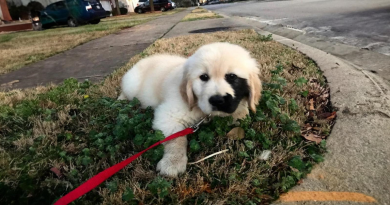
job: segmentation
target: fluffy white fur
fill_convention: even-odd
[[[192,125],[207,114],[212,114],[212,116],[227,116],[229,114],[218,111],[213,111],[209,101],[210,97],[217,94],[224,95],[228,94],[235,95],[233,88],[225,81],[225,75],[229,73],[235,73],[238,77],[246,79],[249,85],[250,93],[249,97],[242,100],[236,110],[231,114],[235,120],[245,117],[249,112],[248,107],[254,112],[260,98],[261,88],[261,83],[258,75],[259,71],[256,62],[245,49],[239,46],[227,43],[214,43],[203,46],[196,51],[196,53],[187,59],[178,56],[166,55],[157,55],[151,56],[140,61],[122,77],[122,92],[118,99],[129,99],[138,98],[144,108],[150,106],[154,108],[155,112],[153,124],[153,129],[161,130],[166,137],[184,129]],[[186,170],[187,158],[187,141],[186,137],[181,137],[164,144],[164,155],[157,165],[157,169],[161,174],[174,177]],[[199,76],[205,73],[209,74],[210,78],[207,82],[200,80]]]

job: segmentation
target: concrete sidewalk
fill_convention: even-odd
[[[390,103],[389,88],[382,78],[360,67],[356,66],[337,57],[320,50],[290,39],[273,34],[273,39],[305,54],[316,62],[328,80],[331,91],[331,98],[333,106],[338,110],[336,123],[327,141],[328,152],[325,157],[325,161],[316,166],[312,172],[302,183],[291,190],[288,194],[275,204],[311,204],[315,205],[322,204],[326,205],[363,204],[370,201],[379,204],[390,204]],[[223,30],[233,30],[247,28],[252,28],[264,35],[271,34],[259,28],[263,25],[258,25],[251,21],[240,18],[228,18],[216,19],[180,23],[164,36],[171,37],[201,32],[205,33]],[[308,200],[307,193],[312,199],[315,194],[315,199]]]
[[[12,87],[0,87],[6,89],[25,88],[52,83],[57,84],[70,77],[76,78],[81,80],[88,79],[95,82],[100,80],[111,73],[116,69],[126,64],[131,57],[141,52],[156,40],[162,37],[184,17],[191,11],[186,10],[175,14],[163,16],[149,22],[126,29],[114,34],[109,35],[89,42],[60,54],[51,57],[45,60],[29,65],[18,70],[4,75],[0,75],[0,85],[19,80],[19,82],[13,84]]]

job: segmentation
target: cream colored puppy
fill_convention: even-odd
[[[118,99],[129,99],[138,98],[144,108],[152,106],[155,110],[153,129],[161,130],[166,137],[174,133],[182,130],[194,124],[206,115],[219,116],[225,116],[232,115],[235,120],[245,117],[249,112],[248,107],[254,112],[261,95],[261,82],[259,78],[259,70],[256,62],[245,49],[239,46],[227,43],[213,43],[201,47],[188,59],[177,56],[167,55],[154,55],[140,61],[122,77],[122,92]],[[174,177],[186,170],[187,158],[187,137],[181,137],[164,144],[164,155],[157,165],[157,169],[161,174]]]

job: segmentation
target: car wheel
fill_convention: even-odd
[[[142,8],[141,10],[140,8],[135,11],[139,14],[143,13]]]
[[[167,11],[166,10],[165,7],[161,7],[160,11],[161,10],[163,12]]]
[[[42,29],[42,23],[40,22],[36,22],[34,23],[33,21],[32,26],[33,30],[36,31],[41,31]]]
[[[100,19],[98,19],[90,21],[91,24],[98,24],[100,21]]]
[[[68,26],[71,27],[77,27],[78,25],[77,19],[76,21],[74,18],[70,17],[67,22]]]

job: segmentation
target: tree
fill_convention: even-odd
[[[119,2],[118,0],[115,0],[114,4],[112,1],[111,4],[112,12],[113,16],[120,15]],[[114,6],[115,3],[115,8]]]
[[[116,10],[117,15],[118,15],[122,14],[120,12],[119,5],[119,1],[117,0],[115,0]]]
[[[154,10],[154,4],[153,0],[149,0],[151,11],[153,14]]]
[[[0,9],[3,16],[3,19],[0,18],[1,20],[6,21],[12,21],[12,19],[9,12],[6,0],[0,0]]]

